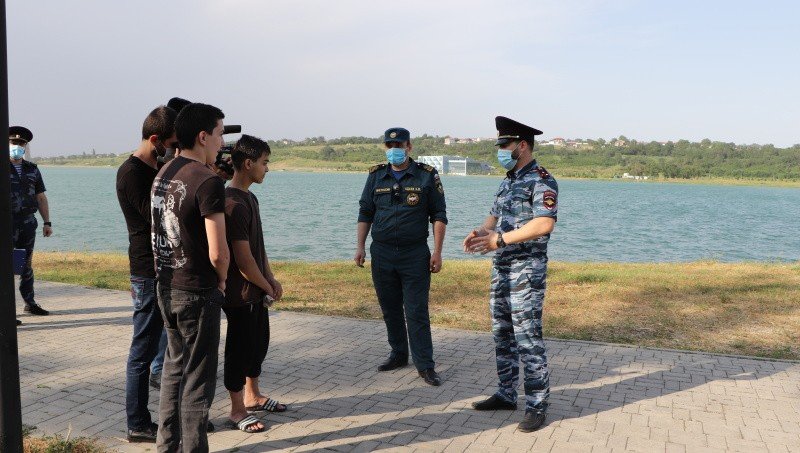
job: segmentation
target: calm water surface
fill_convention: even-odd
[[[800,217],[800,189],[786,188],[563,180],[559,184],[559,219],[549,247],[551,259],[563,261],[600,261],[663,262],[711,259],[726,261],[792,261],[800,258],[800,238],[797,233],[797,222]],[[358,202],[367,174],[269,172],[264,184],[251,188],[260,200],[267,251],[271,259],[317,261],[350,260],[354,252]],[[74,168],[42,167],[56,233],[50,238],[37,237],[37,250],[82,251],[127,251],[127,231],[115,194],[115,168]],[[487,215],[501,177],[443,176],[449,221],[444,251],[445,258],[475,258],[461,252],[461,241],[470,230],[480,224]]]

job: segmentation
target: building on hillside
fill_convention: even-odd
[[[557,137],[541,143],[543,144],[541,145],[563,146],[567,145],[566,144],[566,140],[563,138]]]
[[[626,146],[627,144],[626,140],[618,139],[613,142],[613,144],[614,146],[619,147]]]
[[[479,138],[481,137],[471,138],[458,138],[454,137],[446,136],[444,140],[444,146],[450,146],[458,144],[464,144],[479,143],[485,141],[492,141],[495,139]]]
[[[487,174],[494,170],[492,166],[485,162],[465,157],[454,155],[432,155],[430,156],[418,156],[417,161],[418,162],[430,165],[436,168],[438,172],[442,174],[463,175]]]

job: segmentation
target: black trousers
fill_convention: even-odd
[[[431,279],[429,264],[431,255],[427,243],[404,246],[392,246],[372,241],[370,249],[372,259],[371,266],[373,282],[387,329],[388,342],[392,350],[391,355],[408,357],[410,344],[411,357],[417,369],[421,371],[435,366],[434,362],[429,313],[429,294]]]
[[[268,351],[270,334],[268,310],[261,302],[238,307],[227,307],[223,308],[228,321],[226,343],[225,347],[224,382],[226,389],[232,392],[242,391],[247,377],[254,378],[259,377],[262,371],[262,364]]]

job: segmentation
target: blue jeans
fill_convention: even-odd
[[[167,337],[166,330],[162,330],[162,334],[159,342],[157,355],[151,363],[150,368],[152,375],[159,375],[162,371],[165,355],[167,344]]]
[[[150,278],[130,276],[131,294],[133,306],[133,333],[127,365],[126,374],[126,409],[128,429],[137,430],[149,429],[152,421],[148,408],[149,394],[149,368],[158,351],[159,341],[163,331],[163,319],[157,303],[156,292],[156,279]]]

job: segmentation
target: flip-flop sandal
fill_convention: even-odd
[[[258,428],[254,426],[262,421],[251,415],[249,415],[244,418],[238,422],[228,419],[227,426],[231,429],[237,429],[243,432],[248,433],[256,433],[263,432],[266,427]]]
[[[246,407],[246,410],[253,412],[264,412],[262,411],[271,412],[284,412],[287,410],[288,406],[270,398],[268,398],[263,404],[259,405]]]

